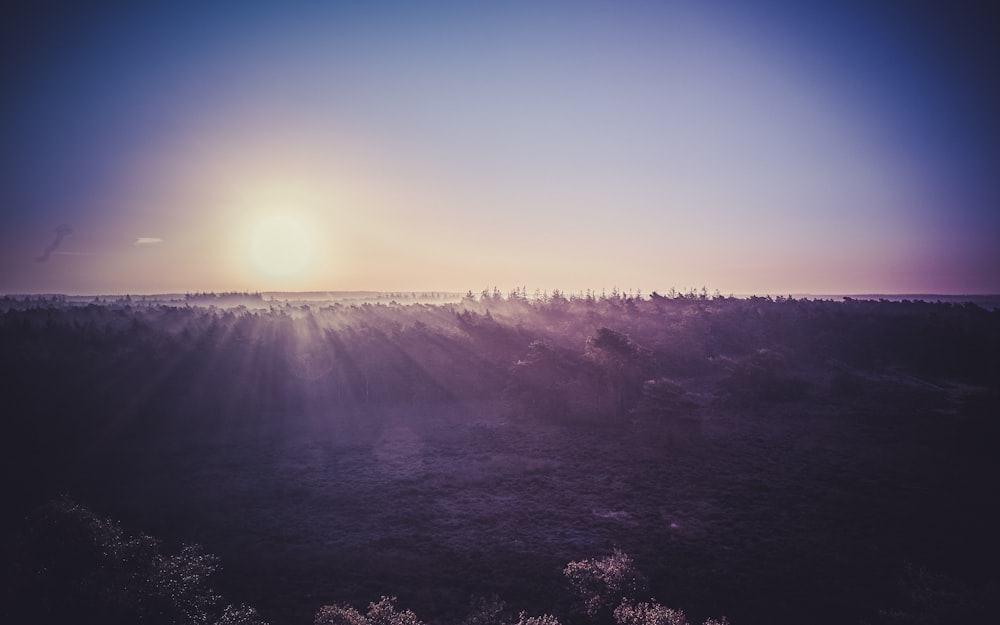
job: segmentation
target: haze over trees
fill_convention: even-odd
[[[636,295],[505,294],[489,289],[452,303],[326,303],[267,300],[258,294],[199,294],[171,303],[133,297],[92,304],[37,297],[0,299],[0,377],[4,382],[3,472],[8,483],[2,515],[8,575],[31,588],[8,591],[7,610],[55,623],[82,614],[123,622],[292,623],[527,625],[563,623],[702,623],[726,615],[733,623],[852,622],[946,622],[985,615],[995,606],[996,514],[990,498],[1000,439],[1000,312],[970,304],[711,296],[706,292]],[[896,578],[921,591],[897,600]]]

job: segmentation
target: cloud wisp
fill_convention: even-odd
[[[163,242],[163,238],[153,237],[138,237],[133,245],[136,246],[143,246],[154,245],[159,244]]]

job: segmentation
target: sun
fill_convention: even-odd
[[[249,247],[252,259],[258,269],[269,276],[286,277],[301,273],[307,268],[313,255],[313,240],[309,229],[302,220],[288,214],[279,214],[261,218],[252,225],[249,238]]]

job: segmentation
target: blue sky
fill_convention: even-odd
[[[485,286],[576,289],[701,287],[739,293],[1000,292],[1000,136],[997,49],[986,4],[840,2],[821,8],[790,2],[457,2],[257,3],[207,2],[85,7],[44,3],[1,9],[4,95],[0,109],[0,292],[147,292],[250,289],[479,290]],[[63,224],[73,227],[44,262],[37,261]]]

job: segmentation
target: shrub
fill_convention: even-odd
[[[399,611],[396,607],[396,597],[388,597],[384,596],[376,603],[370,603],[366,619],[369,625],[423,625],[413,612],[409,610]]]
[[[671,609],[654,602],[634,604],[623,603],[614,610],[615,621],[619,625],[689,625],[683,611]]]
[[[383,596],[379,601],[370,603],[366,614],[362,615],[357,609],[346,605],[323,605],[314,617],[314,625],[424,625],[410,609],[401,611],[396,608],[396,597],[389,597]]]
[[[214,625],[267,625],[267,623],[253,607],[242,605],[238,606],[228,605]]]
[[[539,616],[526,616],[526,613],[522,611],[519,616],[519,619],[515,625],[560,625],[558,619],[554,616],[546,614]]]
[[[208,579],[217,568],[219,560],[196,545],[186,545],[176,554],[162,554],[160,541],[146,534],[130,534],[114,521],[99,516],[66,497],[48,503],[29,515],[27,528],[20,542],[14,568],[19,573],[15,612],[20,611],[25,620],[48,622],[101,622],[108,625],[140,622],[155,625],[266,625],[253,608],[227,606],[217,620],[221,597],[208,586]]]
[[[616,548],[609,557],[570,562],[563,571],[573,588],[583,601],[585,612],[592,618],[610,614],[614,607],[625,601],[631,601],[647,589],[647,580],[636,568],[630,556]]]
[[[326,605],[321,607],[314,618],[314,625],[367,625],[367,618],[356,609],[351,606],[341,605]]]
[[[666,607],[654,601],[636,604],[623,603],[613,612],[617,625],[689,625],[684,612]],[[704,621],[703,625],[730,625],[725,616],[720,619],[709,618]]]

